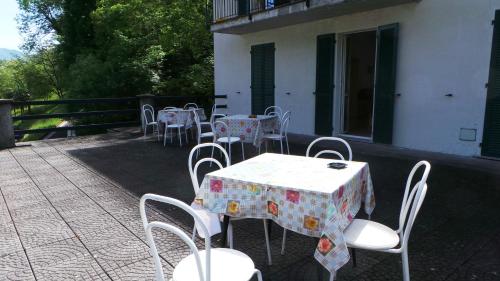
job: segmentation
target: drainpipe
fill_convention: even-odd
[[[14,130],[13,125],[12,114],[11,116],[12,103],[13,101],[9,99],[0,99],[0,149],[11,148],[15,146]]]
[[[149,105],[153,106],[154,109],[155,105],[155,100],[154,98],[155,96],[151,94],[143,94],[141,95],[137,95],[137,97],[139,100],[139,108],[141,123],[141,131],[144,132],[145,125],[144,118],[142,111],[143,105],[149,104]]]

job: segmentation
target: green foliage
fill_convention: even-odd
[[[53,68],[58,73],[56,81],[58,93],[73,97],[110,97],[131,96],[147,93],[171,95],[208,95],[213,93],[213,57],[212,36],[206,25],[206,2],[197,0],[68,0],[18,0],[22,11],[19,18],[22,30],[27,38],[25,48],[27,52],[38,52],[50,46],[55,58]]]

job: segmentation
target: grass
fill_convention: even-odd
[[[57,127],[63,120],[59,118],[52,118],[50,119],[21,120],[19,120],[14,122],[15,128],[24,129],[29,129],[50,128]],[[26,109],[24,112],[25,115],[45,114],[56,113],[64,113],[68,111],[64,105],[40,105],[38,106],[31,106],[31,110],[29,113]],[[29,141],[38,140],[42,138],[47,134],[41,133],[36,134],[26,134],[22,137],[20,141]],[[16,110],[14,114],[19,115],[21,111]]]

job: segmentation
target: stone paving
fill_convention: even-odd
[[[139,196],[148,191],[178,198],[188,203],[194,197],[186,165],[189,147],[163,146],[150,139],[140,139],[137,134],[109,134],[63,140],[33,142],[26,146],[0,151],[0,280],[153,280],[153,262],[146,245],[138,209]],[[410,239],[410,267],[412,280],[500,280],[500,218],[498,214],[500,198],[500,173],[483,172],[441,163],[434,165],[429,182],[429,193]],[[314,239],[291,233],[287,240],[286,256],[279,255],[282,229],[274,224],[271,236],[273,266],[267,267],[261,221],[248,219],[235,223],[235,248],[250,255],[267,280],[320,280],[326,276],[312,256],[315,245]],[[409,157],[383,157],[367,154],[357,154],[355,149],[354,160],[369,161],[377,197],[377,206],[372,218],[377,221],[394,226],[397,220],[404,180],[416,159]],[[348,264],[340,270],[337,280],[401,280],[401,265],[399,256],[380,253],[358,251],[358,267]],[[155,232],[154,236],[159,245],[165,273],[169,276],[179,260],[190,252],[180,240],[165,232]],[[179,210],[153,205],[147,212],[150,219],[165,221],[175,224],[190,232],[193,221]],[[294,154],[303,154],[306,146],[298,144],[291,147]],[[233,157],[239,157],[239,150],[235,149]],[[250,155],[253,150],[249,146],[245,151]],[[213,244],[220,246],[217,235]],[[204,245],[197,240],[200,249]]]

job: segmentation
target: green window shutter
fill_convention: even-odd
[[[482,146],[482,155],[490,157],[500,157],[500,11],[496,10],[495,15],[491,55],[487,96],[484,124],[484,128]]]
[[[238,0],[238,15],[241,16],[248,15],[249,13],[249,1],[251,0]]]
[[[316,75],[315,107],[315,134],[322,135],[331,136],[333,131],[333,101],[335,57],[335,34],[327,34],[325,35],[321,35],[317,37],[317,52]]]
[[[398,46],[398,35],[399,27],[398,23],[379,27],[377,31],[377,59],[375,85],[374,116],[373,142],[391,144],[393,135],[394,109],[394,101],[396,81],[397,52]]]
[[[256,45],[251,47],[251,81],[252,103],[252,114],[263,114],[266,108],[275,104],[274,99],[275,85],[275,50],[274,43]]]

